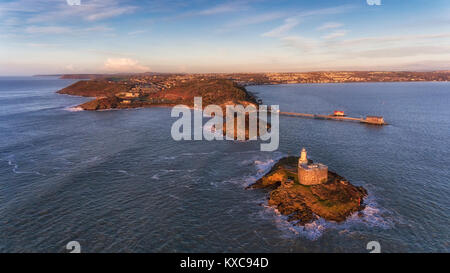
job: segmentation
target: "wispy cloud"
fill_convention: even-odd
[[[318,27],[317,30],[320,31],[326,30],[339,28],[343,26],[343,24],[342,23],[332,22],[328,22],[326,23],[325,23]]]
[[[29,34],[33,34],[37,35],[42,34],[64,34],[68,33],[77,34],[91,32],[97,32],[95,33],[104,32],[108,32],[113,30],[112,28],[105,26],[95,26],[84,28],[78,28],[62,26],[43,26],[33,25],[25,28],[25,32]]]
[[[336,31],[335,31],[324,36],[323,35],[323,39],[328,40],[330,40],[345,36],[346,35],[348,31],[346,30],[338,30]]]
[[[355,55],[362,57],[371,58],[399,58],[416,56],[425,55],[442,55],[443,52],[450,52],[450,46],[429,45],[427,46],[412,46],[390,47],[386,48],[369,50],[361,51],[357,52]]]
[[[131,6],[118,7],[120,6],[116,7],[110,7],[106,8],[103,10],[97,10],[96,8],[92,9],[94,11],[90,14],[83,17],[89,21],[95,21],[109,18],[131,13],[135,11],[137,7]]]
[[[28,23],[34,23],[64,21],[66,22],[70,19],[90,21],[97,21],[115,17],[126,14],[129,14],[137,10],[137,6],[126,4],[122,1],[116,0],[99,0],[81,1],[81,5],[68,5],[65,0],[16,0],[18,1],[0,3],[0,15],[5,15],[5,17],[12,17],[16,14],[20,13]]]
[[[200,11],[195,14],[202,15],[212,15],[216,14],[232,12],[241,11],[249,8],[246,2],[247,1],[232,1],[234,2],[229,2],[225,3],[209,8]]]
[[[299,19],[295,18],[287,18],[286,20],[285,18],[284,24],[272,30],[262,34],[262,36],[267,37],[279,37],[284,35],[285,34],[294,27],[298,25],[299,23]]]
[[[283,12],[268,12],[270,13],[266,13],[260,14],[247,16],[244,18],[232,21],[232,22],[226,24],[223,28],[224,30],[237,28],[240,27],[263,23],[268,22],[288,16],[287,15],[287,14]]]
[[[319,43],[316,39],[308,38],[301,36],[289,36],[281,38],[281,42],[282,41],[284,46],[293,48],[298,49],[299,49],[303,52],[308,52],[318,48],[319,47]]]
[[[27,43],[26,45],[30,47],[39,48],[46,48],[55,47],[59,47],[62,45],[60,44],[43,43]]]
[[[340,5],[342,6],[338,6],[326,8],[316,9],[312,10],[304,11],[297,13],[298,18],[299,17],[306,17],[315,16],[326,15],[339,14],[351,11],[351,10],[355,9],[355,6],[351,5]]]
[[[235,20],[225,25],[221,30],[230,30],[241,27],[251,25],[264,23],[284,18],[291,21],[291,23],[295,20],[301,21],[304,18],[315,16],[327,15],[338,14],[342,13],[347,12],[355,8],[354,6],[350,5],[343,5],[341,6],[332,7],[328,8],[316,9],[304,11],[276,11],[259,14],[255,15],[251,15],[239,20]]]
[[[26,28],[25,31],[26,32],[30,34],[58,34],[71,32],[71,29],[67,27],[53,26],[30,26]]]
[[[133,36],[141,34],[148,32],[147,30],[134,30],[136,31],[132,31],[128,32],[128,35]]]
[[[446,32],[446,33],[427,34],[405,35],[387,36],[367,37],[351,39],[345,40],[336,45],[347,46],[353,46],[367,44],[373,45],[376,44],[381,44],[385,45],[388,43],[393,43],[409,41],[409,42],[418,41],[438,39],[446,39],[450,38],[450,33]]]

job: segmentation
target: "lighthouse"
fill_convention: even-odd
[[[298,162],[298,180],[300,184],[309,186],[321,184],[327,182],[328,178],[328,168],[326,165],[319,163],[315,163],[309,162],[307,156],[307,152],[305,148],[303,148]]]
[[[304,147],[301,152],[301,154],[298,164],[299,166],[303,164],[308,164],[307,153],[306,149]]]

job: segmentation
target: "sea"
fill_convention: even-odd
[[[0,252],[68,252],[67,243],[77,241],[83,252],[143,252],[147,253],[202,252],[236,253],[240,252],[281,253],[328,252],[369,252],[368,243],[377,242],[383,252],[450,252],[450,82],[369,83],[267,85],[246,87],[268,105],[280,105],[280,111],[325,114],[341,109],[351,117],[383,116],[390,125],[378,126],[348,122],[280,116],[280,144],[278,150],[271,152],[260,152],[260,141],[174,141],[171,136],[171,127],[177,118],[171,118],[171,108],[149,108],[92,112],[79,110],[76,106],[91,99],[54,93],[76,81],[52,77],[0,77]],[[304,146],[311,158],[328,166],[353,184],[367,189],[366,208],[340,224],[319,219],[303,227],[293,226],[273,208],[267,206],[268,191],[245,189],[263,175],[282,157],[299,154]]]

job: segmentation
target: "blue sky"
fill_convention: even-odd
[[[142,1],[126,0],[81,0],[79,5],[68,5],[78,0],[0,0],[0,75],[22,75],[52,73],[101,73],[154,71],[165,72],[242,72],[344,70],[450,70],[450,0],[298,0],[294,1],[244,0],[207,1],[157,0]],[[369,6],[368,1],[382,4]]]

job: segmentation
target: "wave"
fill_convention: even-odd
[[[64,108],[65,111],[73,112],[77,112],[84,111],[84,109],[78,106],[72,106]]]
[[[286,237],[300,236],[309,240],[313,241],[319,239],[330,224],[322,218],[319,218],[311,223],[307,224],[304,226],[296,226],[289,222],[287,216],[281,214],[276,208],[263,204],[264,209],[261,213],[260,216],[273,222],[277,228],[283,231],[287,231],[282,235]]]
[[[218,152],[216,151],[211,151],[213,152],[208,152],[192,153],[183,153],[180,155],[185,156],[191,156],[204,155],[208,155],[215,154]]]
[[[136,176],[134,174],[130,174],[128,171],[124,170],[116,170],[116,172],[124,174],[130,176]]]
[[[161,156],[157,158],[161,160],[163,161],[174,160],[178,157],[176,156]]]
[[[359,232],[359,227],[388,229],[393,228],[395,224],[392,217],[389,216],[390,212],[380,207],[376,202],[374,196],[369,196],[366,200],[366,206],[364,210],[355,213],[348,217],[346,221],[339,223],[325,220],[325,219],[318,217],[318,219],[304,226],[296,226],[287,220],[289,218],[283,215],[275,208],[267,205],[266,202],[262,205],[265,209],[262,215],[266,219],[268,215],[279,229],[286,231],[285,236],[300,236],[308,239],[314,241],[322,237],[325,231],[334,230],[341,234]]]
[[[262,157],[260,153],[256,156],[255,156],[250,159],[246,159],[236,163],[240,166],[244,167],[253,165],[256,170],[256,174],[249,175],[242,177],[237,177],[226,180],[223,182],[239,185],[245,188],[255,183],[259,179],[263,177],[265,173],[267,173],[276,163],[280,159],[286,155],[280,152],[277,152],[273,154],[271,158],[265,159],[257,159]],[[255,153],[254,151],[252,152],[239,152],[242,153]]]
[[[364,201],[366,205],[365,209],[359,212],[356,212],[349,217],[346,221],[342,223],[342,227],[343,226],[357,225],[362,224],[369,227],[375,227],[379,228],[386,229],[392,228],[395,224],[391,216],[391,212],[383,208],[377,203],[375,198],[373,195],[369,195]]]
[[[196,171],[196,169],[183,169],[185,170],[179,169],[162,169],[151,177],[152,179],[156,180],[160,180],[161,178],[161,176],[172,173],[184,172],[186,176],[187,174],[185,173],[192,173]]]

